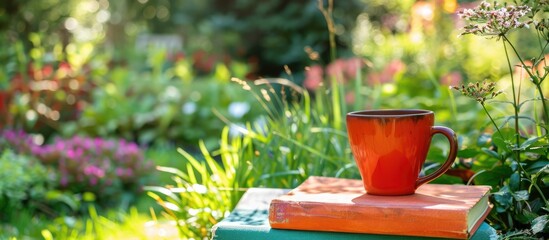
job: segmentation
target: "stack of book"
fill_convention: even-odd
[[[422,239],[426,238],[437,239],[489,239],[497,234],[484,220],[492,208],[488,200],[489,186],[474,186],[427,184],[421,186],[414,195],[398,196],[376,196],[366,194],[361,180],[320,177],[311,177],[293,190],[256,188],[248,190],[230,216],[213,227],[213,239],[386,239]]]

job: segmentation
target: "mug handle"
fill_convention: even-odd
[[[418,178],[416,182],[416,188],[423,184],[427,183],[440,176],[448,170],[451,166],[456,158],[458,145],[457,142],[457,138],[455,132],[451,129],[446,127],[440,126],[433,126],[431,129],[431,138],[436,134],[441,134],[445,136],[448,140],[450,145],[450,151],[447,159],[444,163],[439,169],[432,173],[426,176]]]

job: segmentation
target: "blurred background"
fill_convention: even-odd
[[[237,0],[232,1],[154,0],[120,1],[97,0],[39,1],[4,1],[0,9],[0,40],[2,48],[0,52],[0,111],[3,115],[0,126],[37,131],[49,139],[51,134],[65,134],[84,133],[95,136],[119,135],[147,145],[155,140],[180,141],[193,144],[220,129],[223,125],[210,110],[214,108],[232,121],[243,123],[259,114],[253,106],[253,99],[230,89],[235,87],[229,80],[234,77],[250,81],[267,77],[283,77],[310,89],[315,87],[314,75],[345,67],[345,60],[354,58],[359,61],[365,84],[398,83],[401,87],[385,86],[386,90],[404,91],[411,95],[431,96],[437,84],[454,85],[470,79],[479,80],[499,74],[502,64],[500,56],[481,40],[470,38],[457,38],[461,22],[456,17],[457,8],[475,6],[467,1],[446,0],[424,1],[336,1],[332,13],[336,56],[331,56],[328,27],[317,1],[265,1],[260,4],[255,1]]]
[[[11,0],[0,2],[0,121],[2,158],[0,174],[0,211],[0,230],[9,236],[95,239],[102,234],[99,226],[117,226],[129,233],[142,231],[143,222],[160,219],[161,209],[178,209],[177,214],[166,210],[163,217],[186,222],[175,235],[207,238],[210,226],[231,211],[243,191],[231,195],[182,195],[169,206],[163,204],[158,195],[144,193],[142,186],[164,186],[178,186],[198,192],[197,187],[236,189],[257,186],[294,187],[310,175],[359,177],[346,142],[343,116],[347,111],[374,108],[424,108],[436,111],[437,123],[451,127],[460,134],[460,144],[475,143],[488,124],[487,119],[478,117],[482,110],[480,106],[450,90],[450,86],[504,77],[507,64],[501,46],[488,39],[459,36],[464,23],[457,16],[458,9],[475,7],[478,2],[459,0],[347,0],[343,1],[319,0]],[[433,167],[445,159],[446,143],[436,140],[430,155]],[[159,174],[154,166],[168,166],[186,172],[176,177]],[[517,34],[509,37],[528,46],[530,39]],[[462,183],[461,178],[448,176],[442,182]],[[32,172],[24,170],[29,164],[38,168]],[[223,177],[225,184],[207,176]],[[146,235],[160,233],[162,225]],[[456,163],[456,168],[471,165]]]

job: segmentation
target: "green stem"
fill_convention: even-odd
[[[331,61],[333,61],[337,58],[336,52],[335,31],[335,24],[334,26],[332,11],[333,13],[333,0],[328,0],[328,7],[326,10],[324,7],[323,2],[322,0],[318,0],[318,7],[321,12],[323,15],[327,24],[328,31],[329,35],[330,53]]]
[[[509,71],[510,69],[512,84],[513,82],[513,78],[512,69],[505,42],[507,42],[514,52],[517,57],[521,63],[521,64],[526,71],[529,76],[532,80],[532,81],[536,86],[540,95],[541,100],[543,107],[544,117],[544,121],[546,124],[548,120],[549,122],[549,111],[547,107],[541,86],[540,86],[543,80],[534,75],[530,69],[531,68],[525,67],[527,66],[524,61],[520,56],[520,55],[517,50],[514,46],[505,35],[503,35],[505,51],[507,58],[509,66]],[[544,48],[547,47],[547,43]],[[513,95],[514,93],[514,88],[513,90]]]
[[[340,130],[342,126],[342,121],[341,119],[342,111],[341,107],[345,104],[341,102],[340,93],[340,91],[338,83],[336,76],[332,76],[334,77],[331,77],[332,100],[334,123],[334,128]]]
[[[455,96],[452,90],[453,89],[447,88],[447,90],[449,95],[451,110],[452,116],[451,120],[453,125],[457,125],[457,118],[458,114],[456,101],[455,100]]]
[[[533,185],[539,192],[541,197],[545,203],[546,206],[549,206],[549,203],[544,194],[544,193],[539,187],[536,183],[533,183]]]
[[[491,116],[489,112],[486,108],[484,104],[485,103],[481,103],[481,105],[489,118],[490,119],[492,123],[495,127],[497,131],[500,135],[502,138],[503,136],[498,126],[495,122],[493,118]]]
[[[354,82],[355,83],[354,90],[354,108],[353,110],[355,111],[359,110],[364,107],[363,101],[363,97],[361,93],[362,85],[362,72],[360,68],[361,67],[357,68],[356,75]]]
[[[336,52],[335,32],[335,24],[334,26],[332,11],[333,13],[333,0],[328,0],[328,15],[329,23],[328,21],[329,27],[329,35],[330,47],[330,51],[332,60],[333,62],[336,58],[337,57]]]
[[[520,146],[519,124],[519,106],[517,102],[517,94],[515,88],[515,83],[514,79],[512,66],[510,60],[508,51],[505,42],[508,42],[514,50],[513,46],[503,34],[503,37],[505,41],[502,41],[503,43],[504,48],[507,61],[511,79],[512,90],[513,96],[513,104],[515,119],[514,117],[515,122],[516,148],[515,147],[516,157],[516,161],[520,163],[520,150],[518,150],[519,144]]]
[[[546,102],[544,97],[542,88],[541,87],[541,82],[537,83],[539,84],[535,84],[537,89],[540,96],[540,97],[542,104],[544,112],[544,125],[546,125],[549,119],[549,114]]]

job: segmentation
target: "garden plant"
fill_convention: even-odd
[[[506,232],[505,237],[524,236],[546,236],[549,232],[549,169],[548,150],[549,146],[548,131],[549,112],[545,96],[546,85],[544,81],[549,73],[547,58],[549,42],[549,22],[547,16],[549,9],[549,1],[522,1],[516,4],[481,2],[476,8],[461,10],[459,16],[468,22],[461,35],[477,35],[489,38],[500,43],[507,60],[509,75],[497,82],[487,80],[454,87],[463,94],[474,99],[482,106],[493,128],[482,129],[476,139],[471,139],[470,145],[460,152],[461,157],[473,158],[473,164],[478,170],[471,180],[478,184],[491,185],[494,189],[491,199],[496,208],[491,213],[489,219],[493,226]],[[520,48],[525,44],[534,43],[537,51],[527,52]],[[513,41],[510,35],[520,31],[522,35],[519,41]],[[490,110],[486,106],[490,104],[497,105]],[[498,100],[504,96],[507,100]],[[496,90],[499,86],[504,90]],[[509,81],[510,85],[502,82]]]

